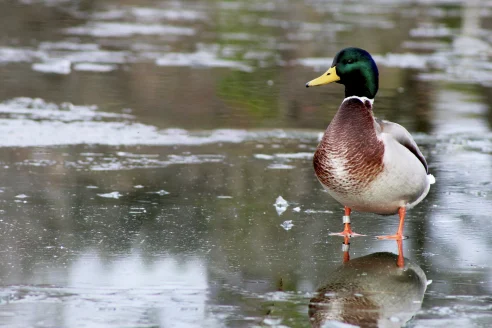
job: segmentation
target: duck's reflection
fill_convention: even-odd
[[[427,284],[427,280],[424,272],[417,264],[403,257],[401,240],[397,241],[399,255],[387,252],[379,252],[350,260],[348,238],[344,244],[343,264],[335,270],[317,290],[317,296],[310,300],[309,309],[309,316],[313,327],[330,327],[329,322],[341,322],[362,327],[401,327],[414,316],[421,306]]]

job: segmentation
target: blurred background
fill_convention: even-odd
[[[380,87],[373,110],[378,117],[403,124],[416,139],[437,181],[427,198],[407,215],[403,249],[406,257],[422,269],[430,283],[409,327],[487,327],[492,325],[492,238],[489,230],[492,208],[492,2],[483,0],[457,1],[328,1],[316,0],[218,1],[14,0],[0,2],[0,203],[0,327],[237,327],[268,326],[309,327],[308,304],[318,288],[342,262],[341,239],[327,235],[342,228],[343,208],[326,194],[314,176],[311,160],[319,138],[344,98],[342,85],[305,89],[304,84],[326,70],[337,52],[348,45],[364,48],[374,56],[380,70]],[[353,230],[369,235],[351,241],[352,259],[382,251],[397,253],[394,243],[374,240],[373,236],[396,232],[398,218],[353,212]],[[280,195],[289,206],[273,206]]]

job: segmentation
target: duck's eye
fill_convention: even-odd
[[[346,63],[350,64],[354,62],[354,60],[352,59],[350,59],[346,61],[348,62]]]

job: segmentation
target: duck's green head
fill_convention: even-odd
[[[370,54],[365,50],[358,48],[345,48],[336,55],[330,68],[321,76],[307,83],[305,87],[317,86],[335,82],[345,85],[345,97],[355,96],[366,97],[373,100],[378,90],[378,70],[376,64]]]

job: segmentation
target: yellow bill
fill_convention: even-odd
[[[324,74],[317,78],[310,81],[306,84],[306,87],[317,86],[323,85],[326,84],[333,82],[339,81],[340,79],[336,72],[336,67],[334,66],[330,68],[324,73]]]

